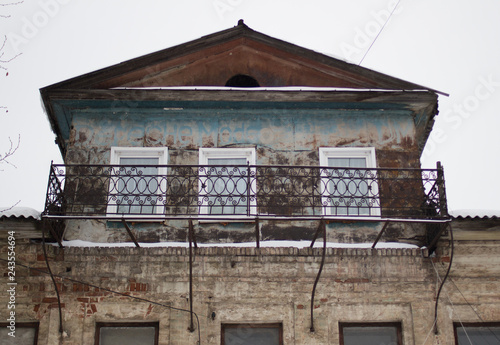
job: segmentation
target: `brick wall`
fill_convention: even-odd
[[[231,248],[207,247],[194,250],[193,277],[193,307],[199,319],[202,344],[220,344],[221,323],[278,322],[283,324],[284,344],[337,344],[339,337],[338,322],[398,321],[402,323],[404,345],[430,343],[453,344],[452,321],[456,321],[449,300],[440,304],[439,335],[429,334],[433,323],[433,315],[437,283],[435,267],[442,277],[449,261],[449,250],[443,244],[437,257],[429,258],[426,250],[414,249],[327,249],[324,268],[316,290],[314,306],[314,333],[310,332],[310,307],[312,287],[321,263],[321,249],[273,248]],[[197,332],[189,333],[190,313],[167,308],[189,309],[189,255],[187,248],[58,248],[49,246],[49,256],[53,273],[90,284],[57,280],[61,296],[64,329],[67,335],[60,339],[58,332],[58,308],[56,296],[50,277],[37,271],[17,267],[18,294],[16,298],[17,322],[40,320],[39,344],[94,344],[95,322],[112,321],[160,321],[160,344],[197,344]],[[469,299],[491,320],[499,320],[498,301],[498,281],[478,274],[475,279],[467,278],[464,272],[473,270],[475,263],[486,257],[476,248],[474,257],[455,258],[463,271],[452,274],[467,296],[477,295]],[[45,263],[40,245],[26,244],[18,246],[18,262],[45,270]],[[447,284],[453,298],[459,304],[458,308],[471,319],[475,316],[461,300],[458,292],[451,292],[452,286]],[[0,315],[3,319],[6,315],[7,309],[1,308]],[[120,291],[123,295],[118,295],[106,290]],[[495,267],[487,274],[499,272]],[[2,290],[1,300],[8,298]],[[458,253],[466,249],[459,245]],[[5,274],[2,283],[6,286]]]

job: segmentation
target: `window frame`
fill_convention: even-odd
[[[112,146],[110,153],[110,164],[114,166],[120,166],[120,158],[158,158],[158,165],[168,165],[168,147],[118,147]],[[121,218],[128,213],[118,214],[118,204],[112,200],[109,199],[106,212],[109,217],[114,217]],[[167,176],[167,167],[158,167],[157,175],[160,179],[160,185],[159,189],[166,191],[166,178],[161,178]],[[133,214],[133,218],[146,218],[149,216],[154,215],[163,214],[163,205],[157,205],[153,207],[153,212],[150,214]],[[111,193],[111,187],[117,185],[116,177],[112,176],[111,179],[114,180],[108,187],[108,197]],[[151,194],[154,195],[161,195],[159,194]]]
[[[394,327],[396,330],[397,339],[398,343],[397,345],[403,345],[403,338],[402,323],[398,321],[394,322],[339,322],[339,345],[345,345],[344,336],[344,328],[356,327],[360,328],[365,327]]]
[[[278,328],[279,332],[279,345],[283,345],[283,325],[281,322],[259,323],[253,322],[255,323],[221,323],[221,345],[225,345],[225,329],[228,328]]]
[[[458,338],[458,334],[457,329],[460,328],[486,328],[491,327],[500,328],[500,321],[494,321],[490,322],[454,322],[453,325],[454,333],[455,345],[459,345]]]
[[[159,345],[159,321],[148,321],[140,322],[142,321],[130,322],[124,322],[116,321],[110,322],[107,321],[103,322],[95,322],[95,334],[94,345],[101,345],[100,333],[100,329],[104,327],[110,327],[110,328],[114,327],[118,328],[120,327],[137,328],[154,327],[155,333],[154,345]]]
[[[328,187],[329,179],[324,168],[329,168],[328,161],[329,158],[366,158],[366,168],[362,169],[377,169],[376,152],[375,147],[319,147],[319,160],[321,168],[321,178],[322,180],[320,192],[322,196],[323,214],[325,216],[332,217],[353,218],[368,217],[372,218],[381,216],[380,206],[371,208],[368,208],[370,214],[366,215],[359,214],[355,215],[333,214],[334,206],[324,206],[328,204]],[[373,189],[369,193],[369,195],[379,195],[378,182],[371,186]],[[358,207],[350,207],[354,209]]]
[[[235,159],[239,158],[246,159],[248,165],[255,166],[256,162],[256,148],[199,148],[199,165],[205,167],[209,166],[208,159]],[[200,175],[199,180],[198,191],[199,217],[204,218],[218,218],[226,220],[242,220],[254,217],[257,215],[257,200],[256,179],[252,178],[250,182],[250,190],[255,192],[251,195],[250,206],[250,210],[245,214],[230,214],[212,215],[208,213],[208,205],[205,205],[203,200],[208,194],[202,194],[202,187],[209,178]],[[255,175],[256,171],[255,167],[251,167],[251,174]]]
[[[18,322],[16,321],[15,325],[16,331],[17,333],[18,328],[33,328],[35,329],[34,340],[33,345],[37,345],[38,344],[39,326],[39,322],[35,321],[31,322]],[[7,322],[0,322],[0,327],[2,328],[6,328],[11,325]]]

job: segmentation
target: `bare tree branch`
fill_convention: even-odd
[[[2,59],[5,53],[3,50],[4,50],[7,41],[7,37],[8,36],[4,35],[4,39],[0,48],[0,69],[7,71],[7,68],[1,64],[5,64],[10,62],[23,53],[19,53],[12,57],[12,58],[5,60]]]
[[[20,4],[24,2],[24,0],[20,1],[7,3],[0,3],[1,8],[2,7],[16,5]],[[5,15],[1,14],[0,17],[1,18],[9,18],[12,16],[10,15]]]
[[[14,168],[18,168],[8,160],[12,157],[18,149],[20,145],[21,138],[19,133],[18,138],[16,144],[12,141],[11,137],[7,137],[10,143],[9,149],[3,154],[0,154],[0,166],[5,164],[13,166]],[[8,69],[3,65],[10,62],[22,54],[20,52],[14,56],[10,58],[4,59],[5,51],[4,51],[7,41],[7,35],[5,35],[0,47],[0,70],[3,70],[7,73],[4,75],[8,76]],[[11,6],[18,5],[24,2],[24,0],[18,0],[20,1],[15,1],[0,3],[0,8]],[[0,211],[0,213],[10,210],[17,206],[22,200],[18,200],[15,204],[7,208]],[[10,18],[11,15],[0,14],[0,18]],[[8,111],[7,107],[4,106],[0,106],[0,109],[5,109],[6,113]],[[4,171],[1,168],[0,171]]]
[[[15,204],[5,209],[1,210],[0,209],[0,213],[2,213],[10,210],[17,206],[21,201],[22,200],[18,200]]]
[[[6,3],[4,4],[0,3],[0,6],[8,6],[20,4],[24,2],[24,0],[21,0],[21,1]]]
[[[0,154],[0,166],[3,164],[11,165],[15,168],[17,168],[14,164],[9,161],[9,158],[12,157],[19,147],[21,138],[19,133],[17,143],[14,144],[14,143],[10,137],[8,138],[10,143],[10,147],[9,148],[4,154]],[[4,171],[1,168],[0,171]]]

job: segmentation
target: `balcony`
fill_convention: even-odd
[[[231,166],[167,165],[56,165],[52,164],[50,171],[46,201],[43,217],[58,219],[117,219],[155,221],[174,219],[192,219],[212,221],[246,221],[258,218],[265,219],[312,220],[316,219],[377,220],[388,220],[438,222],[448,219],[443,172],[440,166],[436,169],[339,168],[302,166],[257,166],[253,165]]]

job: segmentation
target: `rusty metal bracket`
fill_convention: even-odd
[[[194,236],[194,229],[192,221],[193,220],[189,220],[189,229],[188,233],[189,243],[189,292],[190,322],[189,331],[194,333],[195,327],[194,329],[193,312],[193,275],[192,271],[193,265],[193,241],[196,248],[197,247],[196,242]]]
[[[447,223],[443,224],[436,224],[436,226],[439,226],[439,230],[438,231],[435,235],[434,237],[427,246],[429,249],[429,250],[433,251],[435,248],[436,244],[441,237],[442,235],[446,235],[446,231],[448,227],[452,228],[451,227],[450,223]]]
[[[377,236],[371,248],[374,249],[375,249],[375,247],[378,242],[382,236],[386,229],[389,223],[388,221],[386,222],[385,223],[383,227]]]
[[[320,267],[313,286],[311,301],[311,307],[310,311],[311,323],[310,332],[315,332],[314,323],[314,301],[316,288],[322,272],[324,265],[326,253],[326,240],[327,242],[326,233],[326,225],[324,219],[322,219],[315,236],[315,240],[321,228],[323,232],[323,246],[322,257]],[[311,246],[311,248],[314,243],[314,240]]]
[[[122,223],[123,223],[126,230],[128,234],[134,243],[136,247],[140,247],[140,246],[131,230],[127,224],[124,218],[122,218]]]
[[[190,241],[193,241],[194,247],[197,248],[198,248],[197,244],[196,237],[192,220],[189,220],[189,231]]]
[[[256,217],[255,222],[255,228],[256,244],[256,248],[260,248],[260,238],[259,223],[259,219],[260,218]]]
[[[63,247],[62,241],[59,235],[55,230],[52,225],[54,221],[46,220],[43,223],[42,228],[44,227],[48,228],[49,231],[52,237],[57,241],[60,248],[64,248]],[[42,231],[43,233],[43,228]]]

